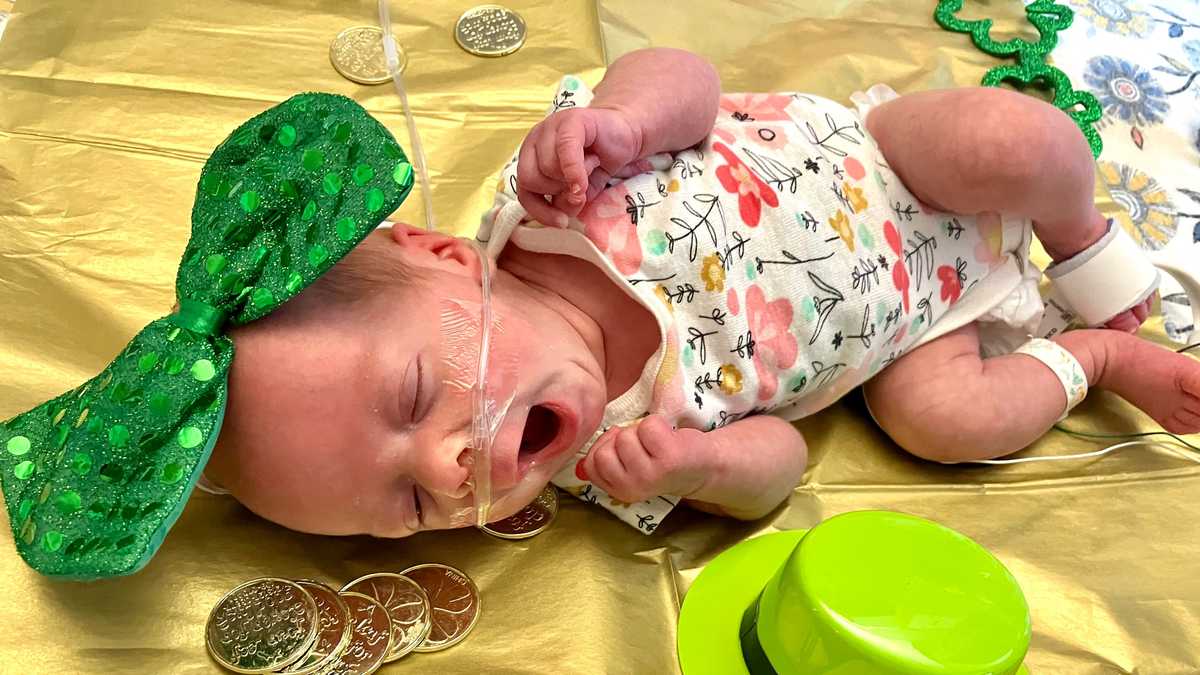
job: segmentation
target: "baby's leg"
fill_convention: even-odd
[[[867,383],[864,389],[873,417],[896,443],[917,456],[936,461],[959,461],[995,458],[1023,449],[1049,430],[1066,409],[1066,391],[1055,374],[1039,360],[1021,353],[981,359],[977,324],[971,324],[921,346],[896,361]],[[1065,332],[1053,339],[1079,360],[1090,386],[1108,389],[1125,398],[1175,434],[1200,432],[1200,362],[1123,332],[1102,329]]]
[[[1038,99],[997,88],[969,88],[915,93],[881,105],[868,116],[867,126],[892,170],[918,199],[942,210],[965,214],[998,212],[1031,218],[1038,238],[1054,261],[1069,258],[1099,240],[1107,230],[1107,222],[1094,206],[1094,162],[1084,136],[1065,113]],[[1109,328],[1134,331],[1148,313],[1148,302],[1110,319]]]

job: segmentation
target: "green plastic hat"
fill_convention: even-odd
[[[0,481],[18,552],[39,573],[66,578],[89,579],[131,574],[148,562],[181,512],[217,440],[227,401],[227,378],[235,347],[226,330],[265,316],[299,293],[347,254],[406,198],[412,187],[412,167],[391,134],[354,101],[340,95],[314,93],[297,95],[246,122],[217,147],[201,171],[192,216],[192,231],[175,280],[179,312],[152,322],[100,374],[79,387],[0,424]]]
[[[687,593],[679,621],[678,650],[683,675],[821,675],[1028,675],[1022,664],[1032,635],[1028,605],[1015,579],[1000,562],[975,542],[943,526],[908,515],[878,511],[862,511],[836,516],[808,531],[784,531],[747,540],[722,553],[703,570]]]

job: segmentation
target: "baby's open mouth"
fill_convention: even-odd
[[[539,453],[554,445],[560,434],[562,424],[559,415],[549,408],[542,405],[536,405],[531,408],[526,420],[519,447],[518,462],[523,471],[528,465],[532,463]]]

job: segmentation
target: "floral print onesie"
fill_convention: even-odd
[[[878,86],[857,97],[859,113],[820,97],[801,94],[730,94],[722,97],[719,116],[710,137],[697,147],[651,158],[653,170],[609,184],[565,230],[531,221],[516,199],[516,155],[502,172],[494,206],[484,217],[479,237],[494,257],[506,246],[578,256],[594,262],[656,317],[663,341],[635,386],[608,404],[601,429],[632,422],[648,414],[662,414],[675,425],[713,431],[750,414],[771,413],[795,420],[828,406],[918,344],[980,318],[1016,325],[1026,333],[1040,315],[1035,269],[1028,262],[1029,223],[1004,218],[972,218],[936,212],[918,202],[890,170],[864,126],[865,115],[874,104],[895,94]],[[553,481],[578,497],[606,508],[644,532],[652,531],[679,499],[669,495],[637,504],[621,504],[574,474],[573,461]],[[565,77],[549,112],[588,104],[592,93],[576,77]]]

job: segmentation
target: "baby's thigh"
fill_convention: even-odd
[[[990,414],[986,406],[969,405],[965,399],[983,382],[984,374],[977,323],[973,322],[919,346],[896,360],[864,384],[864,393],[870,413],[878,425],[900,446],[920,454],[915,448],[927,447],[930,433],[950,432],[957,427],[973,425],[978,414]]]

